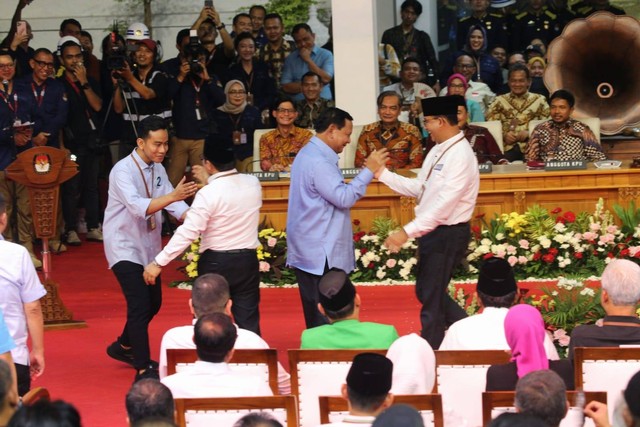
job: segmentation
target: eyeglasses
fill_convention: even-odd
[[[449,87],[452,88],[463,88],[466,87],[462,84],[450,84]]]
[[[276,110],[278,113],[287,114],[292,114],[296,112],[296,110],[294,109],[281,108],[277,108]]]
[[[44,68],[54,68],[54,63],[52,62],[47,62],[34,59],[34,61],[39,67]]]
[[[241,95],[246,94],[246,91],[244,90],[230,90],[229,93],[231,95]]]
[[[476,68],[476,65],[474,64],[459,64],[458,67],[462,69],[469,69]]]
[[[11,69],[15,67],[15,64],[13,63],[9,64],[0,64],[0,70]]]

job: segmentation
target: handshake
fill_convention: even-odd
[[[386,163],[389,158],[389,154],[387,148],[383,148],[378,150],[374,151],[369,155],[365,161],[364,166],[368,168],[373,174],[374,172],[374,177],[377,179],[384,170]]]

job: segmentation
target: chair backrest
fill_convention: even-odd
[[[347,373],[356,354],[364,352],[373,352],[385,355],[387,350],[304,350],[296,349],[288,351],[290,367],[292,394],[297,396],[300,414],[299,418],[301,426],[310,427],[317,426],[320,422],[318,402],[318,397],[322,395],[336,395],[340,393],[341,385],[345,383]]]
[[[358,140],[364,126],[360,125],[354,125],[352,133],[350,138],[350,142],[339,155],[339,160],[338,164],[340,168],[354,168],[355,158],[355,154],[357,150]]]
[[[229,363],[234,371],[249,373],[253,375],[257,375],[262,376],[269,385],[275,395],[279,394],[278,383],[278,367],[277,350],[273,349],[235,349],[233,356]],[[182,368],[197,361],[198,357],[195,349],[167,349],[167,375],[171,375],[177,372]]]
[[[515,391],[506,391],[502,392],[482,392],[482,399],[483,426],[488,426],[492,420],[502,413],[507,412],[515,412],[514,401],[515,395]],[[584,405],[594,400],[603,403],[607,404],[607,397],[606,392],[589,391],[584,393],[584,401],[580,402],[578,400],[579,392],[575,391],[567,391],[566,395],[569,402],[569,410],[567,414],[560,424],[560,427],[569,427],[582,426]],[[593,426],[593,422],[589,419],[586,419],[585,426]]]
[[[608,401],[614,403],[626,387],[628,382],[633,375],[640,370],[640,349],[636,348],[612,347],[578,347],[574,349],[575,388],[587,391],[599,390],[606,391]],[[613,414],[614,405],[609,405],[610,420]]]
[[[298,427],[296,397],[291,395],[281,396],[243,397],[211,398],[175,399],[176,420],[179,427],[208,427],[214,425],[218,427],[232,427],[237,420],[248,413],[258,411],[270,413],[284,425],[294,427]]]
[[[454,423],[460,425],[479,426],[482,422],[482,395],[486,387],[486,371],[492,365],[508,363],[510,358],[509,353],[503,350],[485,350],[465,351],[457,350],[455,351],[435,351],[436,359],[436,386],[434,391],[442,395],[443,409],[447,423]],[[461,406],[460,402],[465,402]]]
[[[411,406],[420,412],[425,423],[425,427],[443,427],[442,397],[438,394],[427,394],[419,395],[394,395],[393,404],[406,404]],[[319,396],[320,422],[323,424],[334,422],[339,422],[341,417],[348,413],[348,403],[342,396]]]
[[[596,137],[599,143],[601,142],[600,131],[600,118],[596,117],[589,117],[587,118],[577,118],[575,119],[587,125],[592,130]],[[536,126],[547,120],[531,120],[528,126],[529,136],[532,133]]]
[[[28,406],[33,404],[41,400],[50,401],[50,394],[47,388],[43,387],[37,387],[32,389],[28,392],[22,397],[22,404]]]
[[[470,124],[487,128],[491,134],[494,138],[500,150],[504,153],[504,146],[502,128],[502,123],[497,120],[493,121],[474,122]]]

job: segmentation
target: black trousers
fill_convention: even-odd
[[[28,365],[24,365],[16,363],[14,363],[16,370],[17,377],[18,393],[20,397],[27,393],[30,389],[31,384],[30,373],[30,368]]]
[[[259,264],[255,249],[240,249],[228,251],[220,251],[206,250],[201,254],[198,264],[198,274],[217,273],[224,277],[229,283],[232,305],[231,309],[235,322],[240,328],[249,330],[260,335],[260,316],[259,312],[260,288]]]
[[[416,295],[422,306],[420,314],[422,329],[421,334],[429,343],[434,350],[438,349],[444,337],[445,329],[453,323],[467,316],[465,311],[448,295],[447,289],[453,270],[466,254],[470,237],[470,227],[468,222],[455,225],[439,227],[418,239],[419,260],[417,268]]]
[[[92,152],[83,150],[75,153],[77,157],[76,161],[79,167],[79,173],[68,181],[62,184],[62,208],[65,225],[65,232],[74,231],[76,230],[78,218],[78,204],[79,200],[86,211],[85,218],[88,229],[97,228],[99,224],[99,207],[98,178],[100,166],[100,157],[96,154]]]
[[[128,261],[122,261],[115,264],[112,269],[121,287],[126,300],[127,308],[127,319],[119,340],[120,344],[132,348],[134,360],[134,368],[143,369],[147,367],[151,361],[149,344],[148,325],[160,309],[162,301],[161,284],[160,277],[157,278],[155,285],[147,285],[143,278],[144,266]]]
[[[309,273],[296,268],[294,270],[298,283],[298,287],[300,295],[306,326],[307,329],[323,325],[328,323],[327,318],[318,310],[319,296],[319,292],[318,288],[320,280],[322,276]],[[328,271],[328,266],[325,262],[325,267],[324,272]]]

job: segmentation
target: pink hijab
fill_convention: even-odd
[[[544,347],[545,330],[544,326],[544,322],[540,313],[537,309],[530,305],[526,304],[519,304],[512,307],[505,318],[504,324],[507,341],[512,353],[511,361],[515,361],[517,366],[517,374],[520,379],[530,372],[543,369],[548,369],[549,363]]]
[[[468,87],[468,83],[466,79],[463,74],[458,73],[454,73],[448,78],[447,83],[447,95],[449,95],[449,86],[453,80],[457,78],[461,80],[464,86],[465,92],[467,91]]]

